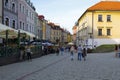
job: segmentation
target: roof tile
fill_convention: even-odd
[[[94,5],[87,9],[87,11],[100,10],[110,10],[114,11],[118,10],[116,11],[120,10],[120,1],[102,1]]]

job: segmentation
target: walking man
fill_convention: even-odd
[[[32,60],[31,53],[31,49],[29,44],[27,47],[26,53],[27,51],[27,55],[28,61],[30,60],[31,61]]]
[[[78,55],[78,60],[80,60],[81,62],[82,56],[82,48],[80,44],[77,49]]]

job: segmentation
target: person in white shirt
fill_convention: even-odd
[[[70,51],[71,56],[71,60],[75,59],[74,58],[74,53],[75,49],[74,46],[71,46]]]
[[[26,53],[27,51],[27,56],[28,60],[32,60],[31,53],[31,49],[29,44],[27,47]]]

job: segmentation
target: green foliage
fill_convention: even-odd
[[[109,52],[113,52],[114,50],[115,45],[114,44],[110,45],[106,44],[107,45],[103,45],[99,46],[92,50],[93,53],[102,53]]]

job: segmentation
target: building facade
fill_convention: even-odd
[[[26,25],[27,27],[26,20],[26,16],[27,16],[26,12],[25,8],[26,10],[26,1],[24,0],[18,0],[18,28],[17,29],[27,30],[27,29]]]
[[[51,34],[51,27],[47,21],[46,28],[46,40],[50,41],[51,37],[50,38]]]
[[[41,21],[38,15],[37,20],[37,28],[36,32],[38,32],[36,34],[38,39],[41,40],[42,38],[42,34],[41,36],[42,29],[41,22],[39,21]]]
[[[89,47],[93,48],[97,46],[99,46],[105,44],[120,44],[120,33],[116,33],[119,32],[120,25],[119,21],[120,17],[120,2],[118,1],[102,1],[88,8],[78,20],[79,25],[77,27],[78,32],[77,30],[78,43],[77,44],[87,45]]]
[[[40,25],[42,30],[41,37],[42,35],[42,40],[46,40],[46,28],[47,20],[44,19],[46,18],[42,15],[39,15],[39,17]]]
[[[18,20],[18,16],[17,18],[18,12],[18,5],[17,7],[18,3],[18,0],[2,0],[4,1],[3,8],[3,24],[5,24],[7,26],[11,27],[15,29],[17,29],[17,28],[18,24],[17,26]]]
[[[25,8],[23,5],[23,13],[26,13],[26,26],[25,30],[31,33],[35,34],[35,27],[36,29],[35,20],[36,12],[35,11],[35,7],[34,7],[32,2],[29,1],[31,0],[24,0],[26,1],[25,6],[26,4]]]
[[[36,34],[37,34],[36,30],[37,32],[36,28],[37,30],[36,26],[37,28],[37,20],[36,22],[38,15],[36,15],[37,13],[35,11],[35,7],[34,7],[32,2],[29,1],[31,0],[18,0],[18,25],[17,29],[20,29],[21,31],[22,32],[29,33],[30,38],[32,41],[33,37],[36,37],[34,36],[38,37],[37,36]]]
[[[73,40],[74,44],[76,44],[77,34],[76,36],[77,30],[77,25],[74,25],[72,29],[73,33]]]
[[[49,23],[49,24],[51,27],[51,36],[50,34],[51,38],[50,37],[51,42],[52,42],[56,44],[59,44],[61,36],[60,31],[61,30],[59,25],[55,25],[54,23]]]

